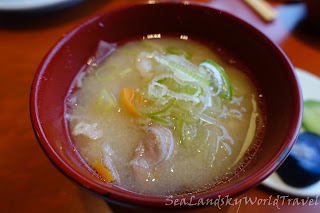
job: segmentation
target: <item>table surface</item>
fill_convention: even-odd
[[[75,212],[79,213],[94,212],[121,212],[123,209],[109,205],[100,199],[79,188],[60,173],[50,162],[40,148],[33,131],[29,114],[29,96],[32,80],[39,64],[46,53],[62,35],[86,19],[105,10],[134,2],[130,0],[87,0],[74,7],[54,12],[47,12],[40,14],[24,14],[0,13],[0,110],[1,114],[0,119],[0,212]],[[320,76],[320,35],[316,36],[305,23],[306,10],[303,2],[289,3],[285,1],[272,2],[273,7],[278,11],[279,17],[272,23],[266,23],[241,0],[215,0],[209,1],[201,0],[202,3],[227,11],[247,21],[263,32],[272,40],[280,46],[295,66]],[[197,209],[191,212],[211,212],[217,210],[217,212],[303,212],[319,212],[320,205],[296,205],[288,204],[288,199],[283,203],[279,201],[278,205],[265,204],[261,203],[235,205],[221,208],[213,207]],[[239,200],[245,197],[256,199],[265,199],[271,197],[273,203],[279,193],[258,186],[237,197]]]

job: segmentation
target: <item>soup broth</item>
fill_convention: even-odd
[[[111,182],[124,189],[150,195],[164,195],[179,194],[204,190],[208,187],[212,187],[235,175],[253,156],[247,151],[259,145],[259,140],[263,133],[264,118],[263,113],[263,99],[252,80],[236,66],[239,62],[233,59],[226,60],[206,45],[197,41],[169,38],[162,38],[128,42],[120,47],[115,48],[112,44],[102,43],[105,47],[100,54],[107,56],[103,61],[96,57],[89,60],[87,69],[78,76],[72,92],[67,99],[67,109],[66,116],[69,122],[70,133],[77,150],[85,161],[103,181]],[[207,75],[209,68],[213,70],[211,80]],[[227,77],[220,73],[219,65],[224,69]],[[196,76],[187,71],[197,69]],[[207,59],[211,59],[208,63],[202,63]],[[232,95],[228,88],[231,84]],[[210,61],[215,61],[214,67]]]

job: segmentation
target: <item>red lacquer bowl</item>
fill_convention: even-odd
[[[152,207],[175,207],[164,197],[158,197],[139,194],[124,190],[112,184],[105,183],[92,174],[76,151],[67,129],[67,122],[63,115],[65,110],[65,99],[69,89],[77,74],[86,64],[87,60],[94,55],[97,45],[100,40],[111,42],[119,42],[129,38],[145,36],[151,34],[178,34],[192,36],[213,42],[226,49],[241,59],[249,68],[259,84],[266,99],[267,111],[266,135],[263,139],[260,151],[255,160],[239,177],[233,179],[228,183],[203,192],[180,196],[173,196],[171,200],[183,198],[187,201],[195,202],[200,198],[209,198],[213,199],[219,196],[233,196],[240,193],[249,188],[257,185],[278,168],[288,154],[296,139],[300,128],[302,113],[302,100],[301,93],[293,67],[281,49],[255,28],[225,12],[201,5],[173,3],[160,3],[135,5],[117,9],[90,19],[63,36],[50,51],[41,64],[35,76],[31,92],[30,106],[32,122],[35,133],[44,151],[55,166],[69,178],[82,187],[107,200],[127,204]]]

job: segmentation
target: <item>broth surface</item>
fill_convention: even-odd
[[[248,155],[248,149],[259,145],[259,138],[263,132],[264,118],[260,103],[263,103],[254,84],[247,74],[236,68],[237,61],[231,60],[222,60],[219,55],[203,44],[195,41],[170,38],[157,39],[129,42],[122,46],[117,48],[104,60],[97,67],[93,59],[89,59],[90,66],[84,72],[79,75],[73,92],[67,99],[67,109],[66,116],[69,122],[71,135],[77,149],[88,165],[94,169],[97,162],[101,162],[115,176],[113,182],[120,187],[135,192],[154,195],[164,195],[179,194],[203,190],[207,187],[212,187],[227,178],[232,178],[239,169],[252,156]],[[127,111],[121,99],[121,92],[123,88],[130,88],[139,92],[156,76],[158,71],[153,71],[163,69],[148,54],[154,50],[162,54],[168,54],[168,49],[173,47],[188,57],[193,56],[188,60],[197,66],[206,59],[210,59],[223,67],[229,77],[233,92],[232,98],[228,100],[218,96],[212,97],[212,107],[207,108],[205,113],[216,120],[213,124],[198,119],[198,123],[188,122],[183,122],[183,144],[181,140],[181,131],[178,124],[167,126],[143,115],[134,116]],[[150,130],[160,126],[170,130],[173,138],[173,144],[170,148],[170,154],[154,165],[148,165],[147,169],[141,167],[137,170],[133,165],[137,156],[137,150]],[[115,103],[109,111],[103,113],[98,106],[102,88],[110,94]],[[149,70],[148,66],[152,66],[151,72],[145,70]],[[185,116],[183,120],[189,120]],[[147,152],[145,146],[143,151]]]

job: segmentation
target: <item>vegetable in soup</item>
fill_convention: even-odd
[[[87,69],[79,74],[72,93],[68,96],[66,117],[69,121],[71,135],[77,150],[96,175],[106,182],[111,182],[126,190],[153,195],[163,195],[180,194],[204,190],[209,187],[213,187],[234,176],[250,161],[254,154],[251,150],[256,150],[263,133],[264,118],[263,113],[263,97],[259,94],[256,86],[248,75],[235,66],[238,62],[234,59],[224,60],[208,46],[196,41],[170,38],[155,39],[129,42],[120,47],[101,41],[96,57],[89,60]]]

